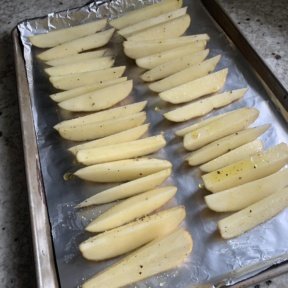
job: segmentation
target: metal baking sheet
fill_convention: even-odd
[[[110,45],[116,56],[116,65],[127,65],[126,76],[134,80],[134,91],[121,105],[147,99],[149,103],[147,108],[148,120],[151,124],[149,134],[154,135],[164,131],[168,146],[154,156],[170,160],[173,164],[173,174],[167,182],[175,184],[178,188],[177,198],[166,205],[184,204],[186,208],[187,216],[184,225],[193,235],[194,245],[192,254],[180,268],[174,270],[135,284],[130,287],[191,287],[195,284],[231,285],[265,269],[273,264],[282,262],[288,258],[288,246],[287,242],[288,228],[286,224],[288,219],[287,209],[268,222],[237,238],[227,241],[221,239],[216,228],[217,221],[225,215],[219,215],[208,210],[202,197],[207,194],[201,187],[200,172],[198,168],[192,169],[184,161],[185,153],[180,139],[174,136],[175,130],[200,120],[199,119],[182,124],[172,124],[163,118],[162,113],[171,109],[171,105],[165,104],[140,81],[139,76],[144,70],[136,67],[133,61],[124,56],[121,43],[122,39],[115,35]],[[45,17],[24,21],[18,25],[24,49],[24,56],[31,100],[32,111],[48,211],[59,280],[61,287],[76,287],[97,272],[112,264],[115,260],[106,261],[95,263],[84,260],[78,250],[78,244],[91,235],[83,230],[85,225],[94,217],[107,209],[109,205],[78,211],[73,206],[88,197],[111,186],[90,183],[66,176],[80,167],[66,150],[72,143],[62,139],[52,127],[60,121],[76,116],[70,113],[61,111],[49,98],[49,94],[55,92],[43,70],[45,66],[34,57],[42,50],[30,45],[26,36],[91,21],[103,17],[115,17],[120,13],[135,7],[152,3],[152,0],[139,1],[133,0],[119,0],[109,3],[94,2],[81,8],[57,13],[52,13]],[[243,100],[211,113],[207,116],[215,115],[241,107],[248,106],[257,108],[262,112],[254,125],[271,123],[272,127],[262,138],[267,148],[283,141],[287,142],[287,125],[270,98],[270,93],[250,65],[205,9],[199,0],[194,1],[184,1],[192,18],[192,24],[187,34],[209,33],[211,39],[208,44],[210,51],[209,58],[221,53],[222,59],[216,70],[229,67],[229,74],[224,90],[228,90],[245,87],[250,87]]]

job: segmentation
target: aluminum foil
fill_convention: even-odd
[[[163,287],[184,288],[206,283],[219,287],[229,285],[263,270],[274,263],[279,263],[288,258],[288,209],[266,223],[239,237],[228,241],[221,239],[216,226],[218,220],[226,216],[209,211],[204,202],[204,196],[209,193],[201,188],[200,169],[188,167],[184,160],[186,154],[181,139],[174,135],[175,130],[191,124],[202,119],[198,119],[182,124],[171,124],[161,115],[172,106],[166,104],[141,81],[139,77],[143,70],[137,67],[134,62],[123,55],[122,39],[115,34],[110,45],[116,57],[116,65],[127,65],[127,70],[125,75],[134,80],[133,93],[120,105],[148,99],[148,120],[151,124],[149,135],[156,135],[163,131],[168,143],[167,147],[154,156],[170,160],[173,164],[173,174],[166,183],[175,184],[178,188],[176,199],[167,204],[168,207],[177,204],[185,205],[187,214],[184,226],[193,236],[194,244],[193,251],[185,263],[179,268],[138,283],[130,287]],[[52,234],[56,261],[61,287],[76,287],[88,278],[120,259],[93,263],[82,258],[78,249],[78,244],[92,235],[83,230],[88,222],[112,205],[108,205],[77,211],[73,207],[86,198],[111,186],[86,182],[66,176],[81,167],[66,149],[74,144],[61,138],[53,128],[57,122],[77,116],[74,114],[61,111],[48,95],[57,92],[50,84],[44,72],[45,65],[34,57],[43,50],[30,46],[27,36],[91,21],[104,17],[116,17],[120,13],[153,2],[153,0],[118,0],[111,3],[96,2],[80,8],[58,13],[51,13],[45,17],[24,21],[18,25],[23,45],[33,111],[34,122],[37,138]],[[272,128],[262,137],[266,148],[283,141],[287,142],[287,126],[270,99],[267,92],[250,65],[205,10],[199,0],[185,1],[192,19],[188,34],[208,33],[211,38],[208,44],[210,51],[209,57],[221,54],[222,58],[216,70],[229,67],[229,74],[224,90],[250,87],[244,99],[226,107],[213,112],[204,118],[245,106],[256,107],[261,113],[254,126],[272,122]]]

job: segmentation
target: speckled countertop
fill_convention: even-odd
[[[239,28],[261,56],[276,75],[286,89],[288,90],[288,10],[288,3],[284,0],[248,0],[218,0]]]
[[[14,68],[12,43],[10,33],[13,27],[20,21],[25,19],[44,15],[52,11],[65,9],[85,4],[88,0],[61,0],[23,0],[17,1],[1,0],[0,35],[0,169],[0,287],[6,288],[11,287],[35,287],[35,277],[27,195],[26,187],[21,135]],[[288,12],[286,0],[275,1],[271,0],[219,0],[245,35],[288,90]],[[288,276],[284,275],[255,286],[259,287],[281,288],[288,287]]]

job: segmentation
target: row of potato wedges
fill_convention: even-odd
[[[210,208],[221,204],[212,202],[219,199],[229,204],[231,194],[238,200],[242,196],[240,192],[246,188],[237,185],[249,183],[256,191],[246,198],[240,207],[245,209],[220,221],[218,227],[223,238],[233,238],[251,229],[274,216],[288,206],[287,193],[285,177],[287,173],[286,169],[267,178],[262,178],[275,172],[286,166],[288,159],[288,151],[287,144],[282,143],[263,152],[263,144],[257,138],[268,129],[269,125],[251,128],[246,128],[257,119],[260,112],[252,108],[241,108],[192,125],[175,133],[184,137],[183,145],[186,149],[193,152],[188,155],[187,159],[189,164],[193,166],[201,164],[200,169],[208,174],[202,176],[205,188],[213,192],[225,191],[219,194],[218,198],[214,196],[205,198]],[[192,37],[186,36],[179,38],[179,42],[174,47],[172,39],[140,41],[136,44],[129,40],[124,43],[124,50],[127,56],[133,58],[139,67],[150,70],[141,75],[141,79],[147,82],[155,81],[147,86],[152,90],[158,92],[161,99],[172,104],[190,103],[165,113],[163,117],[174,122],[183,122],[207,114],[214,109],[222,107],[242,98],[247,89],[240,89],[202,98],[218,91],[224,86],[228,72],[227,68],[211,74],[219,62],[220,56],[203,61],[207,57],[209,50],[204,50],[209,39],[208,35],[203,34]],[[277,180],[283,180],[273,189],[264,189],[256,185],[272,180],[275,185]],[[153,55],[146,55],[140,47],[145,47],[149,52],[153,51]],[[239,187],[232,194],[227,191],[235,186]],[[269,205],[269,199],[273,201],[274,205]],[[266,199],[272,192],[278,192]],[[260,214],[255,217],[255,211]]]
[[[176,131],[177,136],[182,136],[185,149],[192,152],[186,158],[190,166],[200,166],[200,170],[205,173],[202,177],[205,188],[215,194],[205,196],[205,201],[209,208],[217,212],[225,212],[240,211],[219,221],[218,225],[221,236],[225,239],[236,237],[266,221],[280,212],[288,205],[287,186],[288,169],[280,170],[288,163],[288,147],[286,143],[281,143],[263,152],[263,142],[257,138],[267,131],[269,124],[256,127],[248,128],[257,118],[260,112],[255,109],[245,107],[209,118],[203,121]]]
[[[188,232],[178,228],[186,215],[184,207],[179,206],[151,214],[175,196],[177,188],[173,186],[165,186],[158,188],[170,175],[172,166],[169,161],[152,158],[137,158],[152,154],[167,145],[163,135],[141,138],[149,130],[149,124],[145,124],[146,116],[145,108],[147,101],[140,102],[117,107],[113,107],[127,97],[132,92],[133,82],[122,76],[126,67],[112,67],[114,63],[113,53],[108,49],[102,47],[107,44],[114,33],[114,29],[99,31],[105,28],[107,21],[101,20],[91,23],[77,26],[45,34],[29,37],[33,45],[43,48],[53,47],[38,55],[38,58],[51,67],[45,69],[51,83],[56,89],[65,90],[49,96],[63,109],[75,112],[101,111],[95,113],[64,121],[54,127],[63,138],[75,141],[90,141],[73,146],[69,149],[79,162],[88,166],[75,172],[75,175],[84,180],[99,182],[123,183],[92,196],[75,207],[79,209],[93,205],[98,205],[124,199],[92,221],[85,229],[92,233],[99,233],[80,244],[79,249],[85,258],[96,261],[112,258],[135,250],[116,264],[85,282],[82,287],[121,287],[175,267],[181,264],[192,250],[192,239]],[[135,17],[133,13],[115,20],[115,26],[122,25],[123,29],[118,32],[137,40],[138,34],[143,38],[144,33],[133,33],[149,26],[156,33],[167,29],[167,36],[182,34],[186,29],[173,27],[175,23],[190,25],[190,18],[186,13],[186,8],[179,9],[182,5],[182,1],[166,0],[158,4],[136,11],[136,16],[140,12],[143,18],[148,10],[152,9],[151,17],[157,16],[149,21],[145,20],[134,25],[124,28],[122,22]],[[83,52],[95,48],[102,48],[98,50]],[[174,245],[170,246],[172,240]]]

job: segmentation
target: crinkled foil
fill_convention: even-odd
[[[177,204],[185,205],[187,214],[184,225],[193,236],[194,245],[192,254],[181,267],[131,286],[132,287],[165,287],[182,288],[204,283],[229,285],[263,270],[272,264],[281,262],[288,258],[288,209],[266,223],[239,237],[228,241],[222,240],[217,230],[217,221],[227,215],[210,212],[204,202],[204,196],[208,194],[202,187],[199,168],[190,169],[184,160],[186,154],[180,138],[174,136],[174,130],[200,120],[195,120],[182,124],[173,124],[164,119],[163,113],[172,107],[166,104],[141,81],[139,77],[143,70],[136,67],[135,62],[124,56],[120,37],[115,35],[110,45],[116,56],[116,65],[127,65],[127,70],[125,75],[134,80],[134,91],[121,105],[148,99],[148,120],[151,124],[149,135],[155,135],[164,131],[168,146],[154,156],[170,160],[173,164],[173,174],[167,183],[174,184],[179,188],[176,198],[165,206],[171,206]],[[34,122],[37,138],[52,234],[56,261],[61,287],[76,287],[88,278],[114,263],[117,259],[96,263],[90,262],[82,258],[78,249],[78,244],[92,235],[84,231],[85,225],[97,215],[107,209],[109,205],[77,211],[73,207],[86,198],[111,186],[86,182],[73,178],[67,180],[67,175],[80,167],[66,149],[73,144],[61,138],[52,127],[60,121],[76,115],[61,111],[48,95],[57,91],[50,84],[44,71],[45,65],[34,57],[43,50],[30,46],[27,36],[87,22],[104,17],[116,17],[121,12],[153,2],[152,0],[139,1],[129,0],[119,0],[112,3],[93,3],[81,8],[57,13],[51,13],[45,17],[24,21],[18,26],[23,44],[33,110]],[[245,106],[255,107],[262,112],[254,125],[271,123],[272,127],[262,138],[267,148],[283,141],[287,142],[287,126],[272,103],[267,92],[250,65],[205,10],[200,1],[185,1],[193,22],[187,34],[209,33],[211,39],[208,44],[210,51],[209,57],[221,54],[222,58],[216,70],[229,67],[229,74],[224,90],[250,87],[244,99],[226,107],[210,113],[207,117]]]

